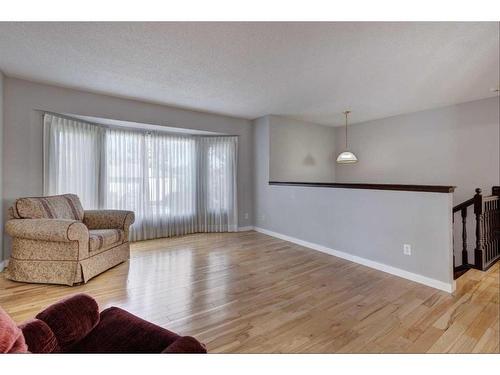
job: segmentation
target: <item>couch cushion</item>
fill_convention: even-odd
[[[18,198],[14,205],[14,216],[19,218],[28,219],[38,219],[42,218],[51,219],[65,219],[83,221],[84,211],[78,196],[73,194],[64,194],[64,195],[41,197]]]
[[[122,243],[124,240],[125,235],[123,230],[119,229],[100,229],[96,230],[89,230],[89,252],[98,252],[103,251],[109,248]]]

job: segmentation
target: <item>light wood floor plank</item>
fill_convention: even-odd
[[[0,304],[18,322],[32,317],[45,307],[68,295],[83,292],[93,295],[102,308],[114,305],[128,310],[148,320],[184,335],[193,335],[205,343],[211,353],[346,353],[499,352],[499,264],[484,272],[471,270],[457,281],[457,290],[453,295],[281,240],[251,231],[226,234],[202,234],[140,242],[132,245],[131,260],[108,271],[85,284],[73,287],[16,283],[5,279],[0,273]]]

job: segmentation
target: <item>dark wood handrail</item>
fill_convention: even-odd
[[[475,198],[472,198],[468,200],[463,202],[460,204],[456,205],[453,209],[453,213],[460,211],[463,209],[468,207],[474,204]]]
[[[455,191],[455,186],[427,185],[414,185],[392,184],[383,184],[361,183],[339,183],[317,182],[297,182],[275,181],[269,181],[269,185],[291,186],[304,187],[338,188],[347,189],[362,189],[379,190],[406,191],[421,192],[444,193],[451,193]]]
[[[498,200],[500,199],[500,196],[494,195],[490,195],[492,196],[483,197],[483,202],[486,202]]]

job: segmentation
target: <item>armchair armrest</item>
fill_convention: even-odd
[[[84,213],[83,223],[90,229],[122,229],[128,233],[128,229],[131,224],[135,221],[135,217],[134,212],[130,211],[122,210],[85,210]]]
[[[75,220],[53,219],[11,219],[13,220],[8,220],[5,227],[6,233],[13,237],[25,238],[26,239],[59,242],[82,241],[88,240],[89,234],[87,227],[82,223]]]

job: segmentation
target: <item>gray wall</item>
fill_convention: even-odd
[[[315,124],[302,122],[279,116],[269,116],[270,128],[270,141],[272,145],[270,149],[270,179],[277,181],[288,181],[331,182],[335,180],[334,128]]]
[[[357,124],[351,126],[349,142],[353,151],[358,156],[359,162],[353,165],[336,165],[336,182],[344,182],[451,185],[458,186],[453,197],[454,205],[473,197],[475,188],[482,188],[486,195],[491,194],[491,186],[500,185],[500,125],[499,114],[499,96],[437,109],[403,115]],[[475,234],[472,208],[468,208],[468,234],[469,262],[473,262],[473,253]],[[456,263],[461,265],[461,230],[459,212],[455,217],[456,224],[454,230]],[[339,152],[343,147],[343,128],[336,128],[336,147]]]
[[[0,198],[2,195],[2,167],[3,145],[3,140],[2,142],[3,134],[3,125],[4,109],[3,105],[4,97],[4,75],[0,70]],[[3,233],[3,210],[0,209],[0,233]],[[4,258],[3,251],[3,243],[0,238],[0,263],[1,263]],[[0,271],[2,271],[2,266],[0,265]]]
[[[252,121],[142,102],[42,84],[6,77],[4,81],[5,89],[4,105],[3,180],[3,208],[4,212],[15,198],[25,196],[36,196],[43,193],[42,113],[36,110],[46,110],[61,113],[68,113],[144,123],[179,127],[231,134],[239,136],[238,189],[239,226],[253,225],[252,182]]]
[[[451,194],[342,189],[269,186],[269,153],[270,125],[268,116],[254,121],[255,210],[256,226],[268,230],[320,245],[404,270],[449,284],[453,283],[452,268],[451,237]],[[411,244],[413,248],[413,256],[403,256],[403,243]]]
[[[360,160],[357,164],[336,164],[332,157],[331,178],[327,174],[329,167],[326,162],[307,166],[304,161],[309,151],[315,160],[324,160],[330,153],[334,157],[344,149],[344,127],[335,128],[289,120],[278,116],[269,116],[270,138],[270,179],[280,181],[326,181],[372,183],[457,185],[453,198],[455,205],[473,196],[475,188],[480,187],[488,196],[492,186],[500,184],[500,143],[499,96],[487,99],[351,125],[349,129],[349,144]],[[461,231],[460,218],[457,213],[454,229],[456,264],[461,264]],[[472,208],[469,208],[468,233],[469,262],[473,262],[473,253],[475,234]]]
[[[344,127],[335,128],[297,121],[278,116],[268,116],[270,131],[270,179],[280,181],[326,181],[372,183],[417,184],[457,185],[454,197],[456,204],[471,197],[478,186],[488,193],[492,186],[500,183],[500,135],[499,114],[499,96],[487,99],[351,125],[349,129],[349,139],[350,147],[360,160],[357,164],[340,165],[335,163],[335,156],[344,149]]]
[[[343,182],[418,184],[456,185],[457,189],[453,197],[457,203],[471,197],[477,187],[490,191],[492,185],[498,185],[500,177],[499,144],[500,137],[499,114],[499,96],[487,99],[431,110],[408,114],[357,124],[350,126],[349,141],[353,152],[358,156],[359,163],[351,165],[338,165],[336,169],[336,182]],[[343,128],[336,128],[337,152],[343,147]]]

